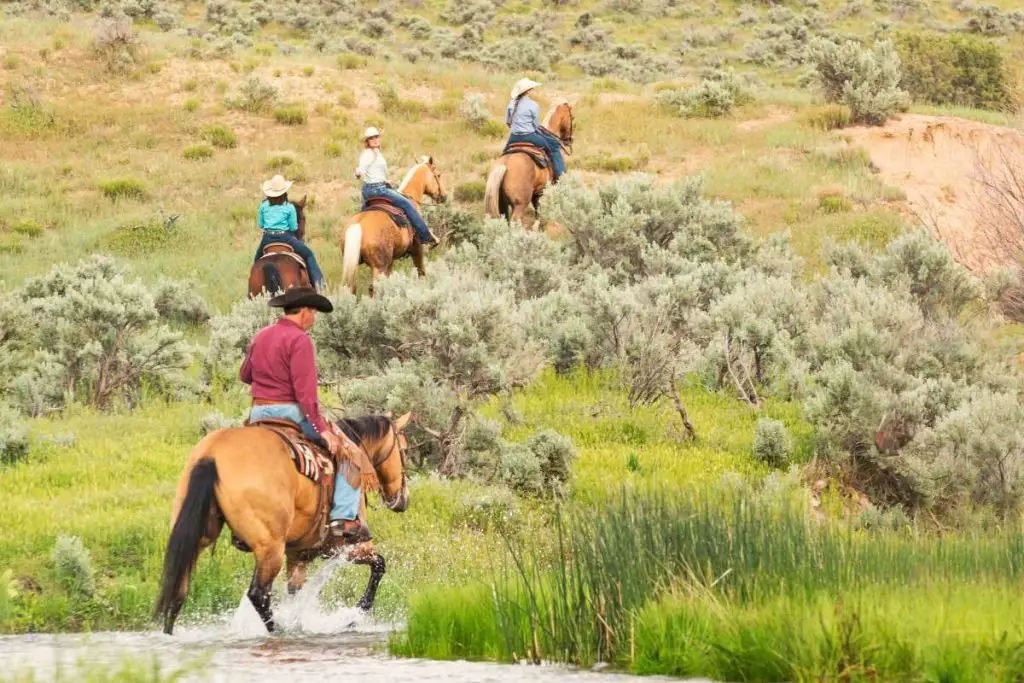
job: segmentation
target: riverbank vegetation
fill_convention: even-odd
[[[1017,117],[1023,32],[1014,7],[924,2],[678,3],[640,2],[310,3],[273,7],[261,2],[6,2],[0,29],[0,155],[0,632],[149,628],[172,494],[184,456],[205,431],[241,421],[248,401],[234,374],[251,335],[274,317],[263,300],[241,301],[252,254],[258,182],[284,172],[308,198],[308,239],[332,284],[340,281],[340,227],[357,202],[351,168],[364,125],[382,126],[395,179],[422,153],[434,153],[455,204],[426,209],[443,242],[420,282],[403,263],[372,300],[329,289],[337,310],[315,329],[325,404],[339,415],[412,410],[412,506],[401,516],[373,508],[370,523],[389,564],[374,616],[407,623],[392,649],[416,656],[608,663],[638,672],[754,680],[1011,680],[1020,673],[1021,604],[1012,589],[1019,572],[1022,472],[1019,268],[988,275],[966,269],[921,223],[903,189],[883,180],[870,154],[843,130],[858,122],[879,124],[909,108],[1009,125]],[[482,220],[481,183],[501,144],[505,94],[523,71],[543,81],[541,102],[572,101],[576,118],[572,171],[542,202],[543,234]],[[215,619],[236,606],[249,580],[252,561],[223,542],[199,564],[184,619]],[[353,604],[366,573],[353,567],[323,591],[328,604]]]

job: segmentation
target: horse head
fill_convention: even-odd
[[[408,448],[408,442],[404,430],[410,421],[412,413],[407,413],[394,420],[387,416],[390,426],[390,435],[389,446],[375,459],[374,466],[381,485],[381,495],[386,506],[394,512],[405,512],[409,501],[409,497],[406,470],[406,452]]]
[[[424,193],[429,196],[437,203],[444,203],[447,199],[446,193],[443,185],[441,172],[438,169],[432,156],[428,155],[421,158],[420,163],[425,169],[427,175],[424,182]]]
[[[551,109],[546,119],[544,127],[556,135],[560,140],[568,153],[572,152],[574,125],[574,120],[572,108],[568,101],[562,101]]]
[[[308,195],[304,195],[299,201],[292,203],[296,210],[297,226],[297,236],[302,240],[305,234],[306,223],[306,219],[304,211],[306,206]]]

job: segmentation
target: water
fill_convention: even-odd
[[[319,593],[341,561],[326,562],[299,593],[274,607],[281,632],[268,637],[256,612],[244,596],[236,610],[223,619],[201,626],[180,625],[170,637],[158,632],[37,635],[0,637],[0,678],[32,672],[36,681],[53,680],[59,668],[65,681],[77,680],[75,673],[105,664],[117,670],[126,658],[143,664],[156,657],[165,675],[191,664],[196,670],[176,680],[226,682],[257,681],[286,681],[290,683],[321,683],[341,676],[345,680],[386,681],[390,683],[426,683],[439,680],[445,683],[564,682],[617,683],[668,679],[574,670],[558,666],[505,665],[464,662],[444,662],[391,658],[385,653],[389,625],[376,623],[354,607],[325,611],[319,603]]]

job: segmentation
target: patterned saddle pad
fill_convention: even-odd
[[[380,211],[386,213],[399,227],[406,228],[411,228],[411,224],[405,212],[400,208],[392,203],[389,199],[382,197],[374,197],[365,202],[363,211]]]
[[[501,155],[520,153],[530,156],[539,168],[547,168],[551,165],[551,161],[547,151],[539,146],[530,143],[522,142],[514,142],[506,146]]]
[[[299,472],[314,482],[320,482],[321,478],[325,476],[332,481],[335,470],[335,464],[325,444],[319,444],[307,438],[296,424],[288,420],[266,419],[247,423],[247,426],[263,427],[271,430],[281,438],[289,448],[293,462]]]
[[[291,246],[285,243],[274,242],[268,244],[264,247],[262,255],[260,259],[275,255],[284,255],[289,257],[296,261],[304,269],[307,267],[304,259],[298,254],[294,250]]]

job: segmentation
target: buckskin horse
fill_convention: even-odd
[[[164,632],[170,635],[187,594],[189,581],[200,553],[216,541],[225,523],[255,557],[255,569],[247,595],[269,632],[275,628],[270,601],[273,582],[287,558],[288,593],[298,591],[305,582],[307,563],[316,557],[328,557],[344,551],[352,562],[371,566],[370,580],[358,606],[365,611],[371,610],[386,564],[370,542],[336,549],[324,533],[325,516],[330,507],[328,492],[297,469],[290,446],[271,428],[254,425],[221,429],[207,435],[191,452],[178,484],[172,515],[172,530],[166,548],[161,589],[155,612],[164,619]],[[405,471],[406,439],[403,432],[411,416],[406,414],[393,421],[388,415],[337,421],[338,427],[365,452],[380,484],[380,494],[387,508],[402,513],[410,502]]]
[[[297,286],[311,287],[307,269],[297,254],[287,244],[270,244],[264,250],[264,255],[251,266],[248,284],[248,297],[255,298],[265,292],[272,295]],[[296,238],[304,241],[306,221],[304,211],[307,197],[303,196],[301,200],[293,203],[297,216],[297,226]]]
[[[363,211],[353,216],[347,221],[342,240],[343,262],[343,282],[356,294],[356,277],[358,266],[362,263],[370,265],[372,275],[369,294],[373,295],[373,282],[382,275],[390,276],[394,260],[410,254],[420,277],[426,276],[423,245],[415,238],[412,227],[401,227],[387,210],[383,208]],[[408,171],[398,190],[412,201],[418,208],[424,195],[430,196],[435,202],[442,203],[447,199],[440,173],[432,156],[420,157],[417,164]]]
[[[501,156],[493,165],[486,182],[485,197],[486,214],[490,217],[504,217],[510,222],[517,221],[522,224],[527,206],[532,204],[536,216],[532,228],[539,228],[539,202],[545,187],[553,178],[552,168],[540,168],[529,154],[522,152],[514,152]],[[573,112],[569,103],[564,101],[553,106],[546,116],[542,127],[558,137],[565,151],[571,154],[573,141]]]

